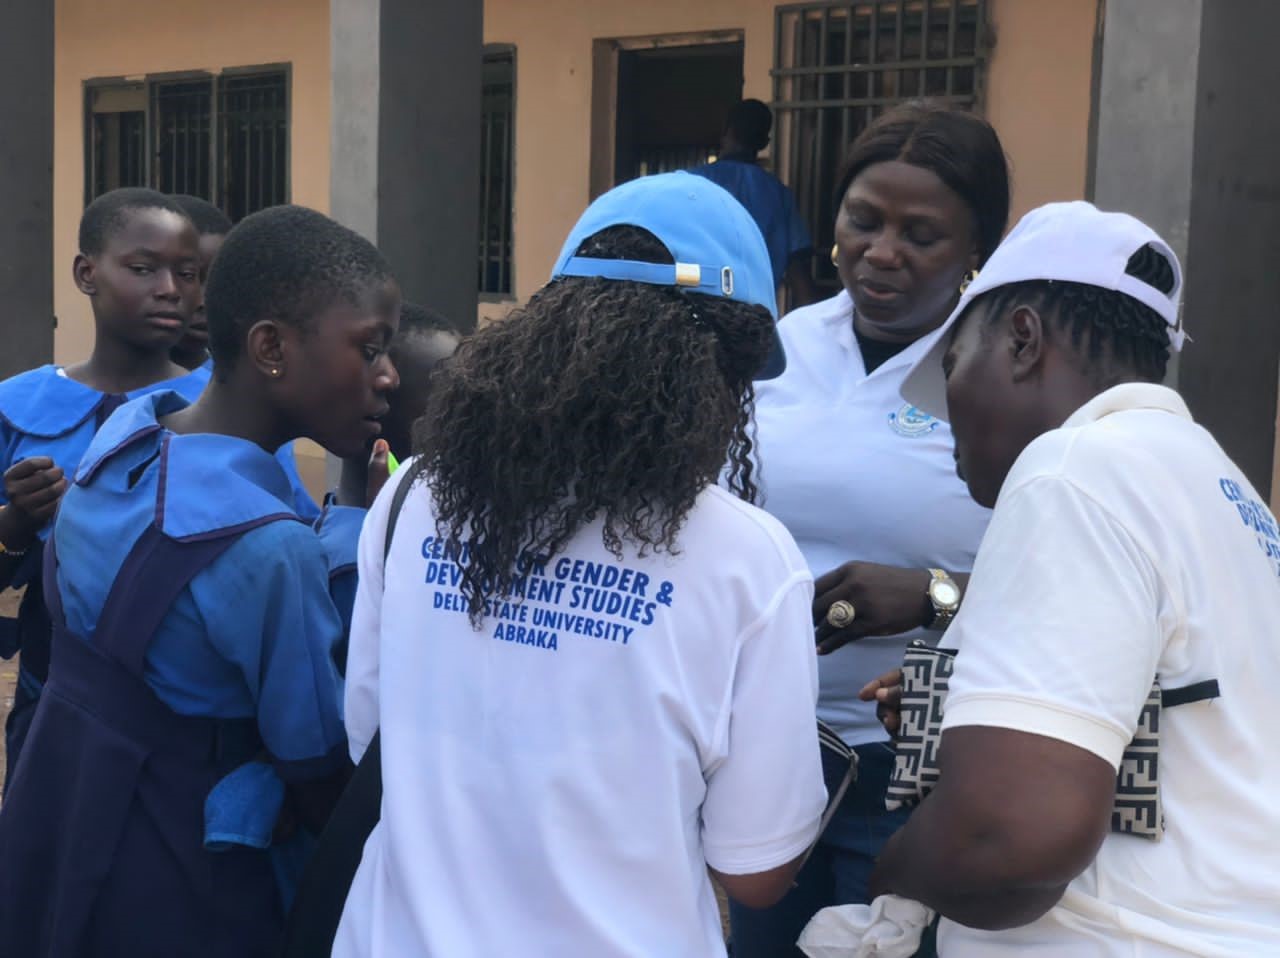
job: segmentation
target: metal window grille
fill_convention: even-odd
[[[259,74],[222,77],[219,84],[220,191],[221,206],[235,222],[254,211],[286,202],[288,198],[289,140],[289,109],[286,77],[283,71]]]
[[[151,112],[155,147],[152,179],[156,189],[166,193],[181,193],[207,197],[211,194],[213,78],[151,83]]]
[[[483,63],[481,134],[481,184],[479,236],[479,290],[481,294],[506,296],[512,293],[512,241],[515,53],[513,46],[486,47]]]
[[[254,69],[221,74],[148,79],[143,83],[91,83],[86,103],[86,203],[103,193],[122,186],[148,185],[165,193],[187,193],[208,198],[235,221],[262,208],[289,201],[289,97],[287,69]],[[138,98],[137,109],[121,109],[121,91]]]
[[[837,180],[848,146],[873,118],[894,104],[925,96],[969,109],[980,108],[986,56],[986,0],[847,0],[790,4],[776,8],[773,84],[776,121],[775,164],[779,177],[790,184],[820,249],[830,245],[834,230]],[[826,256],[817,256],[815,277],[824,284],[839,282]]]
[[[90,144],[89,174],[93,184],[92,195],[96,196],[116,187],[144,186],[147,182],[146,172],[145,137],[146,115],[144,111],[92,113],[89,130]]]

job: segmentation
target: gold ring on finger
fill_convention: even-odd
[[[848,600],[838,600],[829,607],[826,614],[826,620],[828,624],[837,629],[845,629],[856,619],[856,607]]]

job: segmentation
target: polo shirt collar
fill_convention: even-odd
[[[903,368],[912,366],[933,341],[929,334],[908,345],[896,355],[888,359],[873,371],[868,372],[853,327],[854,302],[848,291],[842,288],[838,294],[827,301],[831,305],[823,319],[831,329],[834,340],[845,352],[857,357],[864,378],[887,375]]]
[[[1189,420],[1193,418],[1182,397],[1175,391],[1162,385],[1147,383],[1126,383],[1111,388],[1097,395],[1068,418],[1062,428],[1079,427],[1099,420],[1112,413],[1140,409],[1148,409],[1165,411]]]

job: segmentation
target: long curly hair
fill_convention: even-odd
[[[741,498],[753,502],[757,491],[751,470],[753,379],[771,352],[774,320],[766,308],[655,285],[595,278],[560,278],[536,293],[525,307],[474,334],[435,372],[428,407],[415,427],[416,480],[426,483],[434,499],[438,534],[454,555],[468,554],[459,583],[475,626],[484,619],[486,601],[509,596],[527,558],[556,556],[582,527],[603,516],[603,545],[621,560],[625,542],[639,552],[678,552],[677,536],[699,493],[727,470],[727,486]],[[582,256],[672,263],[671,253],[648,231],[625,226],[608,228],[587,239],[577,252]]]

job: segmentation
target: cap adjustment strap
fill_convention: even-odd
[[[559,276],[596,277],[613,280],[627,280],[660,286],[674,286],[713,295],[731,296],[733,292],[733,275],[731,267],[714,267],[688,263],[660,264],[626,260],[616,260],[576,256],[569,259],[558,272]]]

